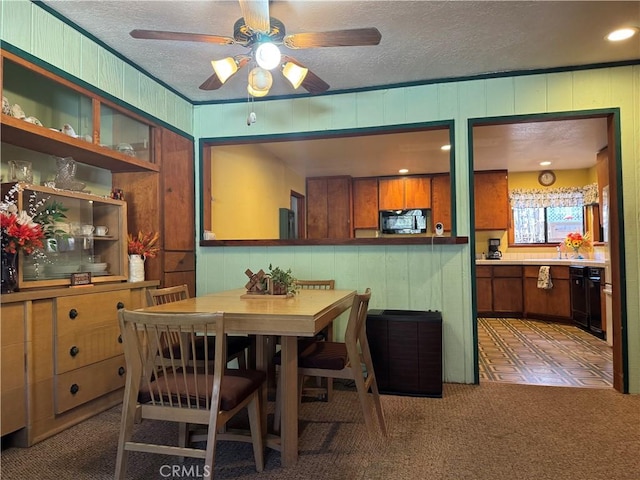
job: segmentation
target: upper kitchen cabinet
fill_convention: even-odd
[[[316,177],[307,179],[307,237],[311,239],[343,239],[351,237],[351,177],[347,176],[337,177]]]
[[[499,171],[478,171],[474,173],[475,225],[475,230],[507,230],[509,223],[509,210],[508,185],[507,170]]]
[[[59,157],[72,157],[75,161],[114,172],[131,171],[158,171],[158,166],[154,164],[149,140],[152,128],[151,123],[110,103],[91,92],[22,59],[8,52],[2,51],[2,78],[3,108],[1,118],[1,133],[3,142],[30,150]]]
[[[377,229],[379,220],[378,193],[378,178],[354,178],[352,183],[353,193],[353,229]]]
[[[451,203],[451,183],[449,174],[443,174],[439,175],[434,175],[431,180],[432,194],[431,209],[432,207],[432,220],[434,225],[439,222],[443,224],[444,230],[448,232],[452,230]]]
[[[431,178],[428,176],[410,176],[408,177],[386,178],[379,179],[379,210],[385,210],[418,209],[431,208]]]

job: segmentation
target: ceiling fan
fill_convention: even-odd
[[[249,53],[212,61],[214,73],[198,87],[203,90],[216,90],[241,69],[249,64],[253,67],[249,73],[247,90],[252,96],[259,97],[267,94],[272,84],[271,70],[278,67],[295,89],[301,86],[312,94],[324,93],[330,86],[296,59],[288,55],[281,55],[278,45],[293,49],[301,49],[327,47],[379,45],[382,36],[377,28],[361,28],[309,33],[286,34],[284,25],[280,20],[269,16],[269,0],[239,0],[242,17],[235,22],[233,37],[215,35],[136,29],[130,32],[131,37],[139,39],[165,40],[203,42],[221,45],[240,45],[248,49]]]

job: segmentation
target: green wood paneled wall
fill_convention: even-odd
[[[454,119],[455,123],[455,177],[458,235],[470,235],[470,220],[468,119],[613,108],[620,108],[621,126],[621,146],[626,259],[628,350],[630,392],[640,393],[640,210],[640,66],[630,66],[455,82],[307,98],[256,102],[253,106],[259,120],[248,129],[246,125],[246,103],[195,106],[194,120],[195,138],[235,137],[358,128]],[[471,252],[468,245],[457,246],[415,247],[390,246],[386,247],[272,247],[250,248],[202,248],[198,249],[197,286],[199,294],[243,286],[245,269],[265,268],[270,263],[290,268],[299,278],[335,278],[338,287],[362,289],[372,287],[372,308],[435,309],[442,311],[444,322],[444,381],[471,383],[474,375],[474,320],[472,310]]]
[[[63,22],[28,0],[0,0],[0,35],[3,40],[76,77],[188,134],[193,134],[193,108],[192,104],[164,87]]]

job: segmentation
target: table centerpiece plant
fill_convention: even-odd
[[[284,270],[279,267],[273,267],[271,263],[269,266],[268,280],[269,286],[269,292],[274,295],[283,295],[292,296],[297,293],[296,279],[293,275],[291,269]]]

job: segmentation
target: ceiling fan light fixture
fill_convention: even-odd
[[[266,96],[269,92],[269,89],[259,90],[254,89],[251,85],[247,85],[247,90],[250,95],[254,97],[262,97]]]
[[[300,66],[292,62],[286,62],[283,67],[282,72],[284,76],[292,85],[294,89],[298,89],[306,77],[309,69]]]
[[[218,77],[221,83],[225,83],[227,79],[237,72],[238,66],[234,58],[232,57],[228,57],[221,60],[215,60],[211,62],[214,71]]]
[[[280,64],[281,58],[281,52],[275,44],[269,42],[265,42],[260,44],[257,48],[255,52],[255,58],[258,65],[262,68],[267,70],[271,70]]]
[[[249,72],[248,81],[249,86],[255,91],[268,91],[271,87],[273,82],[273,78],[270,72],[260,67],[255,67]]]

